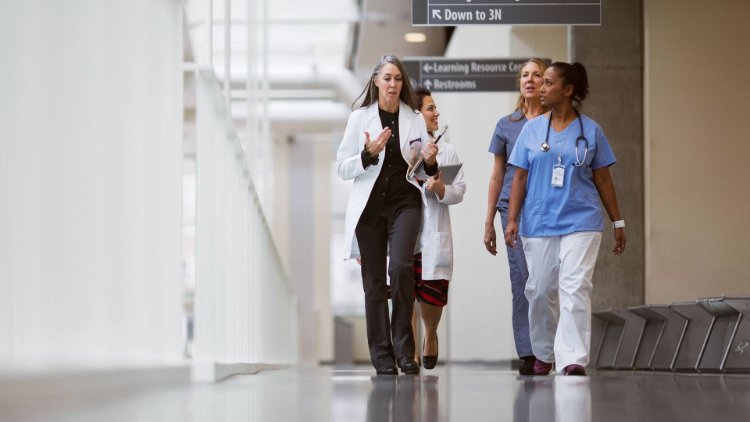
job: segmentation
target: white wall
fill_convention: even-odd
[[[331,186],[330,179],[331,159],[331,134],[298,134],[291,139],[277,136],[273,144],[274,163],[274,209],[272,229],[285,267],[299,302],[299,323],[300,329],[299,354],[301,362],[312,363],[334,361],[333,319],[331,308],[330,244],[331,232]]]
[[[436,93],[434,97],[441,113],[441,124],[449,124],[450,140],[455,147],[464,166],[467,183],[467,191],[462,204],[451,207],[455,255],[455,271],[450,285],[448,312],[450,359],[458,361],[475,360],[497,361],[517,358],[512,332],[511,317],[511,295],[508,265],[504,247],[500,246],[498,255],[494,257],[487,253],[483,243],[488,184],[493,158],[487,150],[497,120],[512,111],[517,97],[517,93]],[[567,35],[564,27],[528,27],[520,28],[481,26],[456,27],[445,57],[473,58],[540,57],[564,61],[567,56]],[[500,219],[497,215],[495,227],[501,240]]]
[[[746,122],[746,106],[750,90],[742,78],[750,65],[746,47],[750,39],[746,28],[750,18],[750,3],[742,0],[723,0],[707,3],[699,0],[645,0],[645,53],[646,231],[647,246],[646,303],[668,302],[722,294],[747,296],[750,292],[750,270],[747,265],[750,233],[750,190],[748,186],[748,126]]]
[[[324,136],[322,142],[316,142],[314,146],[314,152],[312,156],[315,167],[313,175],[314,220],[313,235],[313,249],[310,253],[314,264],[313,269],[313,278],[315,286],[315,293],[313,310],[316,320],[316,343],[317,361],[334,361],[334,323],[331,309],[330,274],[330,237],[332,232],[330,214],[330,191],[331,187],[330,178],[330,136]]]
[[[181,62],[182,46],[180,2],[172,0],[135,0],[118,2],[31,0],[20,2],[4,2],[0,20],[0,47],[3,57],[0,69],[0,303],[0,365],[104,365],[179,361],[182,350],[181,271]]]

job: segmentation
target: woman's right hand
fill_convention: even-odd
[[[376,157],[385,147],[388,141],[392,134],[390,127],[386,127],[375,139],[371,139],[369,132],[364,132],[365,136],[365,148],[371,156]]]
[[[438,153],[438,148],[435,143],[431,141],[424,146],[422,150],[422,155],[426,164],[433,165],[437,162],[436,158]]]
[[[518,239],[518,226],[517,222],[513,221],[508,221],[505,231],[504,235],[505,239],[505,243],[512,248],[514,247]]]
[[[495,256],[497,253],[497,242],[496,233],[493,222],[489,222],[485,224],[484,243],[487,250],[491,255]]]

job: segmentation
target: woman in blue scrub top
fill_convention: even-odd
[[[589,359],[591,324],[591,302],[592,276],[605,224],[600,207],[600,200],[611,219],[616,243],[614,254],[619,256],[625,249],[624,221],[621,217],[609,168],[616,159],[600,126],[590,118],[579,113],[577,108],[588,93],[587,73],[582,64],[555,62],[545,71],[540,96],[542,104],[552,110],[526,123],[509,160],[517,169],[513,179],[505,237],[506,244],[514,248],[520,234],[529,272],[525,292],[529,305],[530,339],[536,360],[534,367],[534,375],[547,375],[555,363],[558,371],[568,375],[584,375]],[[522,217],[519,229],[518,218],[522,207]]]
[[[497,242],[494,222],[496,213],[500,213],[503,232],[507,223],[509,199],[515,167],[506,165],[512,152],[521,129],[530,120],[546,111],[541,103],[540,92],[544,73],[548,66],[542,59],[531,59],[520,69],[519,78],[520,94],[514,112],[500,119],[496,125],[488,151],[494,155],[494,162],[489,184],[487,214],[485,224],[484,242],[487,250],[493,256],[497,254]],[[528,302],[524,294],[528,273],[526,262],[522,247],[514,248],[506,247],[507,256],[509,267],[512,297],[512,324],[516,351],[522,362],[518,372],[522,375],[532,375],[535,358],[533,354],[529,337]]]

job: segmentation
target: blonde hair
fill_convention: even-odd
[[[519,84],[519,90],[520,88],[520,80],[523,72],[523,68],[528,64],[532,63],[536,64],[539,68],[541,73],[544,74],[544,73],[548,67],[547,63],[541,59],[536,58],[532,58],[525,63],[521,67],[519,71],[517,76],[517,80]],[[521,115],[517,118],[510,117],[511,121],[517,121],[522,119],[525,115],[528,110],[526,108],[525,98],[524,98],[523,94],[519,94],[519,98],[518,98],[514,112],[517,111],[521,111]],[[546,113],[547,109],[545,106],[544,110]]]

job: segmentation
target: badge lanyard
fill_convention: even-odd
[[[580,133],[575,142],[575,152],[576,158],[573,166],[580,167],[584,165],[587,157],[588,149],[588,143],[587,139],[584,135],[582,120],[580,115],[577,110],[574,109],[578,120]],[[563,187],[565,169],[561,157],[565,139],[569,125],[565,131],[563,137],[563,144],[558,154],[558,159],[557,164],[553,165],[553,169],[551,185],[555,187]],[[545,140],[541,145],[540,149],[544,152],[550,151],[549,138],[553,115],[551,111],[546,134]],[[582,140],[585,144],[583,159],[579,159],[579,144]]]

